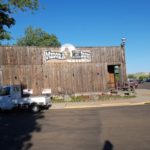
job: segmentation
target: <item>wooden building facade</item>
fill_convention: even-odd
[[[95,92],[106,91],[111,88],[115,88],[117,82],[121,85],[125,79],[126,81],[126,69],[125,54],[125,50],[123,46],[105,47],[75,47],[69,44],[66,44],[59,48],[50,48],[28,47],[15,47],[17,46],[9,47],[0,47],[0,85],[21,84],[25,88],[33,89],[34,95],[40,95],[43,88],[51,88],[53,94],[69,94],[87,92]]]

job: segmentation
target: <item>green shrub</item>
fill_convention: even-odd
[[[134,95],[121,96],[119,95],[101,95],[97,96],[96,100],[95,101],[94,96],[84,95],[80,95],[82,96],[73,96],[65,98],[61,96],[54,96],[52,99],[52,103],[56,103],[69,102],[82,102],[97,101],[107,101],[112,100],[127,99],[137,97]]]

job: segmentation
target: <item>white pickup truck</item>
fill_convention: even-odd
[[[39,112],[40,110],[47,109],[51,106],[51,94],[49,93],[44,93],[44,95],[40,96],[30,96],[30,94],[22,96],[23,95],[22,93],[21,86],[19,85],[11,85],[7,86],[1,86],[0,89],[0,109],[1,111],[5,110],[22,109],[28,109],[32,111],[33,112]]]

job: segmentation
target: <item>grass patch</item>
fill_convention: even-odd
[[[82,95],[80,96],[65,96],[67,97],[63,96],[65,97],[61,96],[54,96],[52,99],[52,103],[56,103],[71,102],[86,102],[101,101],[108,101],[112,100],[127,99],[134,98],[137,96],[131,95],[124,96],[116,95]]]
[[[107,96],[109,95],[105,95],[103,96],[99,96],[99,99],[97,100],[101,101],[112,100],[127,99],[134,98],[137,96],[128,96],[130,95],[124,96],[115,95]]]
[[[52,99],[52,103],[60,103],[65,102],[63,97],[61,96],[53,96]]]

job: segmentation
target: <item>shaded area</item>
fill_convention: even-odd
[[[104,144],[103,150],[113,150],[113,144],[108,140],[106,140]]]
[[[37,123],[37,119],[41,119],[43,118],[43,114],[41,113],[34,114],[26,112],[6,112],[4,113],[0,113],[0,147],[1,149],[12,150],[26,150],[30,149],[33,145],[32,141],[31,143],[32,133],[35,132],[40,132],[41,130],[41,126]]]

